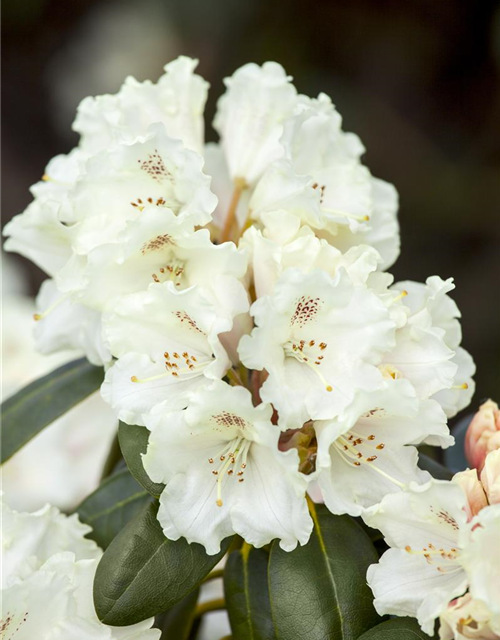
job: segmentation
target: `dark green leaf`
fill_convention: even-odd
[[[194,616],[200,589],[197,588],[186,596],[175,605],[159,617],[157,626],[162,630],[161,640],[188,640],[192,629],[195,618]]]
[[[366,572],[369,565],[378,561],[378,556],[369,538],[360,526],[349,516],[333,516],[321,505],[312,511],[315,527],[308,544],[288,553],[280,549],[275,541],[272,546],[269,564],[269,583],[271,607],[276,636],[280,640],[354,640],[379,621],[372,604],[373,596],[366,582]]]
[[[109,477],[91,494],[84,500],[76,510],[83,522],[91,526],[94,530],[87,536],[96,541],[98,545],[105,549],[130,520],[142,509],[145,504],[151,501],[151,497],[136,481],[126,468]]]
[[[127,424],[120,421],[119,428],[119,441],[123,456],[131,473],[138,482],[152,495],[157,498],[160,496],[164,488],[164,484],[155,483],[151,481],[143,466],[141,454],[146,453],[149,436],[149,432],[145,427]]]
[[[371,629],[360,637],[359,640],[430,640],[430,637],[421,630],[416,620],[409,618],[399,618],[384,622]]]
[[[49,374],[35,381],[4,402],[2,406],[2,447],[1,462],[3,463],[43,429],[99,388],[103,379],[103,369],[92,365],[85,359],[80,359],[62,366]]]
[[[434,478],[442,480],[451,480],[453,475],[451,471],[447,468],[423,453],[419,453],[419,460],[418,464],[420,468],[429,472],[432,476]]]
[[[255,549],[245,544],[242,549],[235,551],[229,556],[224,572],[224,587],[226,603],[230,621],[233,640],[276,640],[271,615],[268,584],[268,553],[261,549]]]
[[[188,543],[182,538],[176,541],[167,540],[156,517],[158,504],[150,504],[143,509],[115,538],[105,552],[97,568],[94,584],[94,604],[99,618],[106,624],[120,626],[133,624],[160,613],[173,606],[196,587],[225,554],[231,541],[227,538],[218,554],[209,556],[201,545]]]

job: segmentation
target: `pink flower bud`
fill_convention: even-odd
[[[487,455],[483,470],[481,474],[481,481],[488,498],[489,504],[496,504],[500,503],[500,449],[491,452]]]
[[[452,481],[461,486],[467,498],[467,503],[466,510],[469,522],[484,507],[488,505],[488,502],[482,485],[478,478],[477,471],[476,469],[472,469],[457,473],[453,477]]]
[[[498,405],[490,399],[479,407],[480,408],[472,420],[468,428],[465,438],[465,454],[469,464],[480,472],[483,468],[486,457],[490,451],[500,448],[500,413]]]

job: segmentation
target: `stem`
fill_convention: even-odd
[[[237,207],[243,191],[246,187],[246,184],[243,179],[236,179],[233,193],[229,208],[221,237],[221,243],[228,241],[230,238],[235,219]]]
[[[195,610],[194,615],[195,618],[199,618],[205,614],[213,611],[222,610],[226,608],[225,600],[222,598],[220,598],[203,603],[198,605]]]
[[[203,581],[203,583],[216,579],[221,578],[224,576],[224,569],[216,569],[218,570],[214,570],[207,575]]]
[[[122,457],[118,436],[117,432],[112,443],[109,451],[108,456],[103,467],[101,477],[101,481],[110,475],[114,469],[116,465]]]
[[[230,368],[227,372],[226,374],[229,380],[233,386],[244,386],[244,385],[238,373],[232,368]]]

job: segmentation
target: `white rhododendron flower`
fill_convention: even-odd
[[[98,619],[94,609],[92,594],[92,585],[99,558],[103,553],[94,542],[84,537],[92,529],[79,521],[77,516],[66,517],[55,508],[48,506],[34,513],[19,513],[2,504],[3,533],[2,540],[2,554],[3,560],[1,597],[2,609],[1,632],[4,639],[27,640],[57,637],[73,640],[92,638],[99,640],[158,640],[161,634],[159,630],[151,629],[152,619],[127,627],[112,627],[102,624]]]
[[[405,300],[405,305],[409,307],[412,319],[424,316],[427,322],[430,316],[432,329],[439,333],[444,343],[455,352],[449,363],[455,365],[454,381],[451,387],[446,387],[436,393],[435,398],[443,407],[448,417],[452,417],[459,411],[468,405],[474,393],[475,386],[472,377],[475,372],[475,365],[467,351],[460,346],[462,335],[459,319],[461,314],[454,300],[447,294],[455,288],[452,277],[445,281],[437,276],[433,276],[428,278],[425,284],[407,281],[397,283],[394,288],[400,291],[405,291],[408,295]],[[440,364],[444,369],[444,362]]]
[[[470,591],[474,598],[478,599],[485,603],[495,618],[495,628],[500,634],[500,547],[499,543],[500,529],[500,503],[483,508],[472,520],[466,531],[463,553],[461,555],[461,563],[466,569],[470,584]]]
[[[298,456],[296,451],[280,452],[277,447],[280,430],[271,423],[272,407],[266,403],[254,407],[248,390],[217,381],[193,397],[186,411],[163,416],[153,416],[146,419],[146,425],[151,431],[148,450],[143,459],[145,469],[153,480],[167,485],[160,498],[159,520],[167,537],[175,540],[182,536],[189,541],[202,543],[209,554],[218,553],[222,539],[236,532],[251,544],[259,548],[277,537],[283,549],[290,550],[308,541],[312,528],[304,496],[305,482],[298,472]]]
[[[84,256],[94,248],[108,242],[116,240],[116,235],[125,228],[127,220],[138,219],[145,207],[150,206],[166,209],[179,224],[202,225],[210,221],[217,200],[210,190],[210,178],[202,172],[203,160],[199,155],[183,147],[182,142],[168,136],[163,125],[153,124],[143,136],[131,139],[118,138],[115,143],[90,157],[85,164],[85,172],[75,184],[68,196],[71,200],[74,224],[71,228],[72,245],[76,254]]]
[[[251,226],[241,239],[240,246],[248,251],[257,298],[271,294],[278,279],[286,269],[295,267],[304,272],[321,269],[333,277],[342,266],[347,270],[354,283],[365,284],[369,275],[376,270],[380,262],[380,256],[372,247],[362,245],[354,247],[344,254],[323,239],[319,239],[309,227],[301,225],[296,217],[284,210],[262,214],[265,225],[263,232]]]
[[[47,280],[42,283],[36,302],[38,313],[34,315],[37,321],[34,329],[34,333],[37,349],[44,354],[50,354],[65,350],[75,350],[84,354],[91,363],[98,366],[109,363],[111,359],[111,354],[103,339],[102,330],[102,316],[100,312],[85,306],[72,299],[71,296],[59,290],[54,280]]]
[[[318,421],[314,423],[318,444],[316,467],[319,471],[318,480],[325,503],[333,513],[348,513],[355,516],[360,515],[365,507],[369,507],[379,502],[385,495],[406,487],[413,481],[426,482],[431,476],[417,467],[418,456],[416,448],[408,445],[421,443],[431,434],[440,437],[445,445],[454,443],[446,424],[446,417],[437,403],[431,400],[422,402],[417,399],[411,386],[406,380],[388,380],[384,388],[371,393],[364,393],[358,408],[361,413],[356,422],[346,420]]]
[[[102,388],[102,395],[117,411],[120,419],[133,424],[143,424],[143,415],[152,412],[184,409],[197,391],[212,380],[222,378],[230,366],[229,358],[220,341],[219,334],[230,330],[232,326],[231,318],[218,315],[214,304],[204,296],[201,289],[195,286],[178,292],[172,282],[150,284],[146,291],[122,297],[105,321],[107,339],[113,355],[119,359],[109,370]]]
[[[394,344],[395,327],[384,304],[369,288],[354,285],[345,270],[341,269],[333,279],[321,270],[306,275],[295,269],[289,269],[277,283],[273,295],[260,298],[252,307],[251,312],[257,325],[252,334],[241,339],[239,349],[241,360],[248,368],[267,371],[269,376],[261,388],[262,399],[273,404],[279,412],[282,428],[299,427],[309,419],[331,419],[341,414],[355,399],[357,390],[373,391],[380,386],[382,378],[377,366],[384,351]]]
[[[156,84],[149,81],[140,82],[129,76],[117,94],[86,98],[80,104],[73,127],[81,136],[81,145],[84,150],[94,153],[107,148],[118,132],[128,136],[140,136],[145,134],[150,124],[160,122],[164,124],[169,136],[182,140],[187,148],[200,153],[203,147],[204,131],[203,113],[209,84],[193,72],[199,61],[182,56],[165,66],[165,73]]]
[[[227,91],[220,99],[214,125],[220,136],[231,178],[242,185],[253,185],[270,163],[281,158],[284,154],[284,148],[280,141],[286,120],[294,113],[297,101],[296,91],[282,66],[273,62],[267,62],[261,67],[252,63],[246,64],[235,72],[232,77],[225,80]]]
[[[412,485],[409,491],[386,495],[380,504],[366,511],[362,516],[366,523],[381,530],[390,549],[386,551],[377,565],[372,565],[368,571],[368,582],[375,595],[374,605],[379,613],[416,617],[424,632],[432,635],[436,618],[443,614],[452,600],[463,595],[468,586],[472,597],[482,600],[495,616],[499,611],[498,576],[500,572],[500,557],[498,553],[498,535],[500,531],[500,511],[497,505],[485,508],[469,523],[467,516],[467,496],[458,484],[433,480],[423,486]]]
[[[243,253],[239,252],[233,243],[212,244],[208,229],[201,229],[192,233],[178,230],[166,211],[156,210],[146,210],[139,219],[128,223],[127,228],[120,234],[119,242],[103,245],[90,252],[84,275],[85,282],[81,295],[85,305],[102,310],[112,305],[111,301],[120,295],[145,290],[150,283],[171,281],[179,292],[194,285],[199,285],[213,301],[221,303],[221,312],[231,313],[228,303],[234,307],[234,296],[242,301],[240,305],[245,306],[246,294],[239,280],[245,275],[247,262]],[[233,298],[233,302],[229,303],[227,298]]]

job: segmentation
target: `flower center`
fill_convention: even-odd
[[[308,366],[319,378],[325,387],[326,391],[330,392],[334,389],[325,378],[320,369],[324,357],[323,353],[327,348],[327,344],[323,342],[316,343],[316,340],[311,340],[307,343],[303,339],[297,342],[289,341],[282,346],[286,357],[291,357]]]
[[[197,357],[187,351],[180,354],[176,351],[172,352],[165,351],[163,355],[167,372],[143,379],[139,379],[135,375],[131,377],[131,381],[135,383],[145,383],[167,377],[172,377],[181,380],[189,380],[201,375],[203,371],[213,360],[209,359],[203,362],[198,362]]]
[[[384,442],[378,441],[375,434],[371,434],[367,437],[361,435],[351,430],[338,438],[334,443],[335,447],[344,461],[355,468],[359,468],[363,465],[368,465],[375,471],[396,485],[403,489],[405,485],[394,478],[374,464],[381,452],[386,446]],[[364,451],[360,451],[360,447],[364,447]]]
[[[461,567],[456,567],[459,551],[455,548],[451,548],[448,550],[441,548],[437,549],[432,543],[428,543],[427,547],[424,547],[420,550],[414,550],[411,546],[407,545],[405,549],[406,552],[413,555],[422,555],[429,565],[434,565],[437,559],[439,565],[435,567],[438,572],[448,574],[457,571],[462,571]],[[441,566],[445,563],[445,567]]]
[[[220,463],[217,469],[213,469],[212,473],[217,479],[217,494],[216,503],[219,507],[223,506],[222,493],[222,482],[225,476],[229,477],[236,477],[239,483],[244,482],[244,472],[247,465],[247,456],[252,442],[240,436],[225,444],[217,456]],[[215,459],[213,458],[209,458],[208,463],[213,466]]]
[[[170,262],[159,268],[158,271],[160,275],[153,273],[152,276],[153,281],[157,283],[164,282],[169,280],[174,282],[175,286],[180,288],[182,284],[183,278],[185,271],[185,263],[174,256],[173,255]]]

